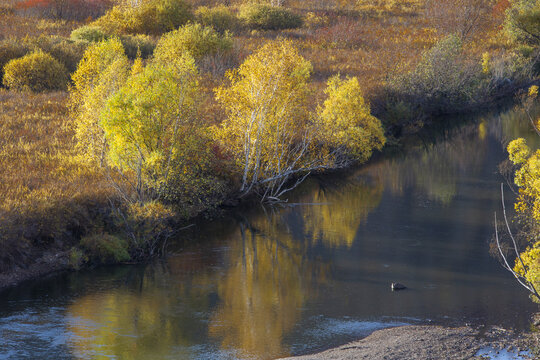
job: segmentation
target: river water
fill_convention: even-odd
[[[470,120],[459,126],[451,126],[423,133],[410,139],[406,149],[384,157],[354,171],[311,178],[289,196],[289,203],[284,207],[238,209],[217,220],[201,222],[170,244],[170,257],[149,265],[105,267],[94,270],[63,274],[29,283],[0,294],[0,359],[267,359],[311,352],[342,344],[366,335],[377,329],[404,324],[428,323],[490,325],[527,329],[529,314],[536,309],[526,294],[489,254],[489,245],[493,232],[493,213],[500,210],[500,202],[498,165],[506,158],[503,143],[520,136],[535,142],[535,136],[517,112],[507,111]],[[389,285],[397,280],[408,287],[406,291],[392,292]]]

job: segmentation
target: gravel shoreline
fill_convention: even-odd
[[[414,325],[377,330],[366,338],[349,343],[345,345],[315,354],[286,358],[288,360],[350,360],[354,359],[385,360],[412,359],[431,360],[446,359],[450,360],[459,359],[489,359],[490,357],[476,356],[480,350],[486,349],[501,350],[515,355],[509,359],[539,359],[534,353],[535,344],[538,344],[538,335],[526,334],[517,334],[512,331],[494,327],[487,329],[482,328],[460,327],[454,328],[431,325],[414,326]],[[528,355],[523,354],[524,350],[528,350]],[[517,353],[521,353],[524,357],[518,357]]]

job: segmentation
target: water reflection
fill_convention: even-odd
[[[64,275],[18,288],[0,295],[0,357],[102,359],[224,359],[247,358],[267,359],[311,351],[343,343],[382,327],[433,320],[441,322],[462,321],[527,328],[528,322],[527,309],[534,309],[526,295],[487,253],[487,242],[491,236],[491,215],[499,205],[497,165],[505,158],[503,142],[519,136],[536,139],[516,113],[510,112],[498,116],[481,118],[460,127],[450,126],[412,139],[407,152],[376,161],[356,171],[311,179],[290,196],[290,203],[282,208],[257,208],[235,213],[220,221],[202,223],[170,248],[178,250],[165,261],[146,266],[117,267]],[[400,293],[389,292],[389,282],[397,280],[406,283],[410,290]]]
[[[304,244],[294,240],[288,228],[280,226],[280,215],[273,214],[267,217],[262,217],[252,224],[244,220],[239,224],[239,241],[233,241],[226,257],[226,272],[219,282],[217,291],[221,302],[212,316],[209,327],[209,335],[219,338],[223,347],[239,349],[243,355],[262,354],[269,358],[287,354],[283,348],[282,337],[289,332],[299,320],[301,309],[309,298],[316,296],[313,287],[314,281],[321,282],[325,280],[328,264],[313,261],[305,256]]]

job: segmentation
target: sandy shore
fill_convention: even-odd
[[[532,348],[534,340],[532,335],[518,335],[510,331],[498,328],[484,329],[475,329],[467,327],[452,328],[426,325],[428,326],[406,326],[380,330],[363,339],[332,349],[317,354],[286,358],[290,360],[350,360],[354,359],[385,360],[420,359],[424,360],[431,359],[488,359],[474,356],[481,350],[488,348],[499,350],[508,351],[512,354],[516,354],[522,350]],[[530,353],[526,356],[518,359],[539,359]]]

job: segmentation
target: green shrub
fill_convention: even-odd
[[[129,260],[130,256],[128,250],[128,242],[119,237],[105,233],[100,234],[96,234],[84,237],[81,240],[80,245],[88,255],[91,260],[95,262],[107,264],[108,263],[116,263]]]
[[[126,54],[128,58],[132,59],[136,58],[138,53],[140,52],[140,56],[145,59],[149,57],[153,54],[156,44],[154,40],[150,36],[144,35],[123,35],[120,39],[123,46]]]
[[[74,72],[86,49],[89,43],[85,41],[75,41],[61,37],[53,36],[47,36],[43,35],[36,38],[31,38],[25,39],[24,43],[29,49],[36,50],[41,50],[44,52],[49,54],[65,66],[69,72]]]
[[[81,250],[77,248],[73,248],[69,251],[68,256],[68,263],[70,268],[74,270],[79,270],[82,264],[86,262],[88,260],[87,258]]]
[[[489,79],[482,78],[482,70],[480,62],[468,62],[463,53],[461,40],[457,36],[453,35],[439,41],[436,45],[424,53],[420,61],[414,70],[406,74],[390,79],[389,86],[393,95],[392,101],[406,101],[410,106],[400,105],[403,109],[407,108],[406,113],[417,108],[426,113],[431,114],[456,112],[461,108],[473,105],[485,95],[485,91],[483,87],[489,85]]]
[[[249,28],[267,30],[275,30],[297,28],[302,26],[302,18],[298,15],[284,8],[261,4],[248,4],[241,7],[239,17],[242,22]]]
[[[195,12],[196,17],[197,21],[206,26],[210,26],[214,28],[217,32],[223,33],[228,30],[236,30],[239,25],[238,20],[236,16],[226,5],[220,5],[215,7],[210,8],[205,6],[199,7]]]
[[[87,25],[78,28],[72,31],[70,36],[72,40],[79,41],[98,42],[104,40],[106,40],[109,36],[98,26]]]
[[[50,55],[39,50],[31,53],[21,58],[12,60],[5,65],[3,83],[6,87],[18,90],[30,90],[36,92],[48,90],[60,90],[66,88],[68,77],[68,72],[64,65],[59,62]]]
[[[4,73],[4,66],[10,61],[21,57],[27,54],[29,50],[28,47],[19,41],[14,39],[7,39],[0,42],[0,81],[1,83]]]
[[[538,47],[540,44],[540,0],[513,0],[509,9],[507,10],[504,25],[504,29],[508,37],[513,41],[517,43],[526,44]]]
[[[115,6],[103,16],[94,22],[93,26],[99,26],[107,33],[120,35],[121,34],[139,34],[160,35],[164,33],[175,29],[193,19],[191,5],[182,0],[149,0],[136,7],[128,6]]]
[[[154,58],[156,62],[168,63],[176,59],[181,58],[182,52],[188,52],[196,59],[200,59],[206,55],[212,55],[220,52],[224,52],[231,49],[233,43],[231,37],[228,33],[221,35],[212,28],[203,26],[199,24],[188,24],[176,30],[166,34],[159,40],[154,53]]]

